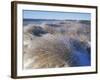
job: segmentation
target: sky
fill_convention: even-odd
[[[23,10],[23,18],[26,19],[51,19],[64,20],[91,20],[91,14],[89,13],[84,13],[70,12],[63,12],[49,11],[36,11],[32,10],[34,11],[30,10]]]

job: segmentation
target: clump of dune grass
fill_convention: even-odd
[[[44,68],[42,67],[47,68],[61,67],[68,66],[75,66],[77,64],[76,59],[72,53],[71,48],[70,39],[68,37],[59,35],[48,35],[46,36],[40,37],[39,39],[35,40],[32,41],[31,46],[26,52],[28,54],[24,54],[25,57],[26,55],[25,62],[26,64],[29,58],[30,59],[31,59],[32,62],[27,66],[25,67],[28,68]]]
[[[80,51],[78,48],[79,51],[77,51],[77,47],[86,52],[88,47],[90,48],[90,35],[86,35],[90,33],[90,28],[87,29],[88,26],[86,25],[84,25],[85,27],[83,28],[83,24],[82,24],[78,22],[66,22],[66,21],[63,23],[64,22],[60,23],[60,22],[56,24],[50,25],[46,24],[38,25],[28,25],[28,27],[24,27],[24,42],[26,42],[22,45],[24,45],[24,54],[23,52],[24,60],[24,68],[28,69],[33,68],[46,68],[63,67],[70,67],[80,65],[79,62],[80,59],[79,58],[74,52],[75,50],[80,53]],[[33,34],[37,30],[40,36]],[[56,26],[56,27],[53,26],[57,25]],[[84,54],[86,53],[81,53]],[[26,45],[27,43],[27,47]],[[42,32],[44,33],[41,33]]]

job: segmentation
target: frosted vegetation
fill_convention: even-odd
[[[65,21],[61,20],[63,21],[53,21],[52,23],[48,23],[44,21],[40,24],[31,23],[31,24],[24,25],[24,32],[23,37],[24,35],[23,50],[24,50],[23,55],[23,68],[27,69],[42,68],[47,68],[64,67],[68,67],[85,66],[90,66],[91,64],[91,45],[91,40],[90,35],[91,31],[90,30],[90,22],[88,21],[73,21],[69,20]]]

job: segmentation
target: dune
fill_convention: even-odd
[[[68,21],[70,22],[65,21],[63,22],[58,22],[52,24],[48,24],[44,23],[40,25],[34,25],[36,24],[29,25],[24,27],[24,44],[23,42],[24,47],[24,51],[23,56],[24,56],[23,65],[25,69],[38,68],[49,68],[62,67],[66,67],[83,66],[89,66],[91,62],[90,61],[90,30],[89,25],[85,24],[82,24],[78,22],[74,22]]]

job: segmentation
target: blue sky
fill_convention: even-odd
[[[66,20],[68,19],[73,20],[91,20],[91,14],[89,13],[82,13],[68,12],[62,12],[48,11],[36,11],[32,10],[34,11],[28,10],[23,10],[23,18],[26,19],[53,19]]]

